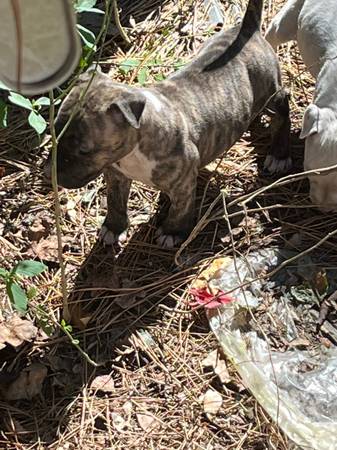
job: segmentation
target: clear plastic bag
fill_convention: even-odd
[[[210,276],[212,269],[208,268],[208,284],[211,289],[219,289],[224,292],[230,292],[235,301],[216,309],[208,309],[207,313],[211,327],[226,354],[233,362],[245,385],[274,420],[293,442],[302,447],[320,450],[337,450],[337,347],[321,349],[313,355],[312,352],[295,349],[279,352],[270,349],[262,332],[258,333],[249,327],[249,321],[253,318],[248,309],[253,310],[259,304],[264,284],[255,279],[262,273],[278,266],[283,254],[275,249],[256,251],[244,259],[222,258],[222,266],[219,271],[219,262],[215,264],[214,275]],[[274,302],[272,314],[276,314],[285,325],[285,334],[290,340],[296,338],[296,328],[292,316],[291,304],[278,300]],[[232,289],[242,284],[242,288]],[[245,282],[255,280],[250,284]]]

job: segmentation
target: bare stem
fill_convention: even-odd
[[[50,132],[52,140],[52,167],[51,171],[52,179],[52,184],[54,195],[55,208],[54,208],[58,248],[58,256],[61,274],[61,285],[63,301],[63,316],[66,321],[70,321],[70,315],[68,301],[67,285],[65,273],[65,265],[62,250],[63,249],[62,242],[62,233],[60,220],[61,216],[61,211],[58,191],[57,170],[57,141],[54,123],[55,117],[54,95],[52,89],[49,94],[50,102],[49,116],[50,128]]]
[[[126,43],[130,45],[131,43],[131,42],[122,25],[121,24],[118,9],[117,0],[113,0],[113,3],[114,17],[116,25],[120,33],[120,34]]]

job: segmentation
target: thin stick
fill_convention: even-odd
[[[57,169],[57,141],[54,123],[55,117],[54,95],[52,89],[49,94],[50,102],[49,116],[50,126],[50,132],[52,140],[52,184],[54,195],[55,206],[54,210],[56,227],[58,246],[58,256],[61,274],[61,283],[63,302],[63,316],[66,321],[70,321],[70,315],[68,301],[67,285],[65,273],[65,265],[62,250],[62,233],[60,221],[61,213],[60,202],[58,192]]]
[[[131,41],[125,31],[122,25],[121,24],[118,9],[117,0],[113,0],[113,3],[114,17],[116,25],[120,33],[120,34],[126,43],[129,45],[131,44]]]

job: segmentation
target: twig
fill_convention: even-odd
[[[68,302],[67,283],[65,273],[65,266],[62,249],[63,249],[62,242],[62,233],[60,221],[61,213],[60,202],[58,192],[57,167],[57,140],[54,122],[55,118],[55,108],[53,91],[51,90],[49,94],[50,102],[49,116],[50,126],[50,130],[52,141],[52,167],[51,171],[52,179],[52,185],[54,194],[55,208],[54,210],[58,245],[58,256],[61,274],[61,285],[63,301],[63,315],[66,321],[70,321],[70,315]]]
[[[120,34],[126,43],[129,45],[131,44],[131,41],[125,31],[122,25],[121,24],[118,9],[117,0],[113,0],[113,6],[115,22]]]

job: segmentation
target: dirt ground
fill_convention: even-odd
[[[219,347],[202,309],[193,311],[189,304],[189,285],[206,265],[218,256],[239,255],[275,244],[283,246],[291,241],[299,252],[318,244],[310,255],[326,269],[334,270],[337,240],[334,235],[323,241],[335,228],[336,216],[322,214],[309,205],[307,180],[293,180],[287,184],[276,185],[252,199],[247,206],[244,216],[232,218],[233,245],[223,214],[223,203],[216,200],[224,188],[228,199],[237,199],[275,181],[263,173],[263,162],[270,140],[268,126],[256,125],[222,158],[199,173],[198,202],[201,217],[209,209],[208,219],[180,256],[180,266],[174,263],[175,250],[164,250],[156,245],[154,235],[159,214],[167,207],[154,189],[134,183],[129,203],[131,227],[127,243],[120,250],[104,248],[96,237],[106,211],[105,188],[102,178],[79,190],[60,190],[62,217],[63,246],[73,328],[62,329],[62,295],[55,226],[53,192],[43,179],[42,168],[51,142],[41,147],[33,131],[28,128],[26,111],[11,107],[8,127],[0,131],[0,267],[10,269],[18,260],[36,258],[48,265],[48,270],[26,285],[35,285],[38,293],[31,301],[26,319],[38,328],[34,339],[17,347],[5,346],[0,352],[0,448],[20,450],[41,449],[65,450],[86,449],[258,450],[267,449],[288,450],[292,446],[242,383],[230,361],[221,356],[229,374],[224,382],[202,361]],[[171,72],[190,59],[212,31],[203,0],[132,1],[120,2],[122,23],[132,42],[131,47],[125,44],[114,28],[108,33],[100,62],[103,70],[116,80],[127,83],[152,82]],[[314,85],[301,61],[295,44],[288,44],[278,50],[284,82],[291,95],[293,174],[302,171],[303,142],[299,140],[302,112],[312,97]],[[309,321],[302,329],[313,346],[335,342],[328,333],[315,332],[315,321]],[[227,26],[238,20],[246,2],[221,0]],[[206,415],[202,397],[211,388],[221,395],[222,403],[216,415]],[[36,396],[16,400],[7,393],[22,387],[22,383],[37,385]],[[0,322],[11,320],[13,310],[2,286]],[[284,1],[270,0],[265,2],[264,28]],[[270,332],[271,345],[278,348],[282,346],[275,330]],[[141,60],[141,66],[125,69],[126,61]],[[256,315],[262,324],[267,321],[260,310]],[[51,329],[51,336],[46,335],[46,321]]]

